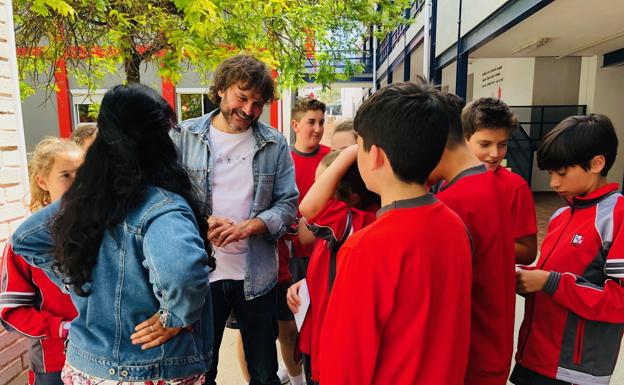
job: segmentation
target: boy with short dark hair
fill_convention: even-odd
[[[446,181],[436,196],[458,214],[465,224],[471,236],[474,255],[472,261],[472,289],[470,345],[470,355],[464,381],[464,385],[505,385],[508,376],[513,350],[513,334],[515,306],[515,277],[513,239],[509,230],[511,226],[511,214],[502,190],[494,174],[487,169],[468,147],[463,135],[460,116],[464,101],[456,95],[445,94],[450,117],[449,133],[447,143],[439,164],[432,172],[429,179],[430,183]]]
[[[382,207],[375,222],[351,236],[340,249],[337,258],[337,271],[321,334],[320,381],[322,385],[389,383],[420,385],[431,384],[461,385],[468,356],[471,277],[471,255],[469,237],[459,217],[427,191],[424,184],[430,172],[436,165],[444,148],[449,124],[448,112],[440,92],[427,84],[395,83],[380,90],[363,103],[356,115],[354,125],[358,135],[358,168],[367,188],[380,195]]]
[[[506,157],[509,139],[514,131],[518,128],[518,119],[506,103],[499,99],[487,97],[478,99],[467,105],[462,112],[462,124],[465,137],[469,147],[475,155],[489,169],[493,171],[501,185],[511,209],[513,224],[513,235],[515,242],[516,263],[529,265],[535,260],[537,249],[537,226],[534,202],[532,193],[526,181],[519,175],[508,170],[504,167],[500,167],[501,161]]]
[[[536,268],[517,271],[518,293],[526,295],[525,314],[519,336],[515,367],[510,380],[515,385],[579,385],[608,384],[617,361],[624,324],[624,289],[621,284],[624,276],[624,199],[617,183],[608,183],[606,177],[616,158],[618,141],[613,125],[605,115],[567,117],[547,134],[537,152],[538,168],[549,171],[551,187],[567,201],[569,205],[556,211],[551,218]]]

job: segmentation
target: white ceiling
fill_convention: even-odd
[[[555,1],[477,50],[469,56],[477,58],[498,57],[584,56],[601,55],[624,47],[624,0],[555,0]],[[533,46],[516,53],[514,51],[529,43],[537,41],[542,38],[550,39],[544,46],[537,48]]]

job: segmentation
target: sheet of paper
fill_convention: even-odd
[[[300,298],[301,303],[299,307],[298,312],[294,315],[298,331],[300,331],[306,316],[310,303],[310,298],[306,280],[304,278],[300,287],[298,294]]]

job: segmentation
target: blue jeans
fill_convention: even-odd
[[[244,352],[251,378],[250,385],[280,385],[280,381],[276,374],[278,369],[276,343],[278,334],[277,311],[277,294],[275,287],[265,294],[251,300],[245,300],[242,280],[221,280],[210,284],[213,306],[214,328],[214,338],[212,364],[211,368],[206,377],[206,385],[216,384],[217,369],[219,358],[219,350],[226,322],[231,312],[233,311],[242,335]]]

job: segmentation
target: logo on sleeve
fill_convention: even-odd
[[[582,243],[584,239],[583,235],[577,233],[575,234],[574,234],[570,242],[572,246],[577,247],[579,247]]]

